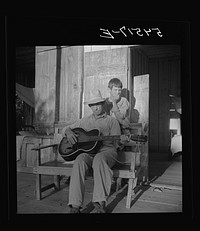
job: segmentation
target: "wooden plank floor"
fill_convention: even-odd
[[[126,202],[127,186],[126,184],[123,188],[116,193],[113,189],[110,197],[109,197],[107,205],[107,213],[167,213],[169,212],[178,213],[182,212],[182,190],[177,190],[165,188],[159,188],[159,191],[156,187],[148,186],[141,186],[132,202],[130,210],[125,208]],[[61,185],[61,190],[55,192],[52,188],[43,193],[43,199],[38,202],[35,198],[35,175],[28,173],[17,173],[17,214],[31,214],[68,213],[69,209],[67,205],[68,201],[68,197],[69,185],[65,181],[65,179],[62,180]],[[86,181],[86,187],[84,203],[82,209],[82,213],[93,213],[93,206],[91,202],[92,197],[93,183],[93,179],[89,177]],[[44,185],[52,183],[52,176],[42,176],[42,181]]]
[[[150,180],[152,181],[151,186],[159,186],[168,188],[173,189],[182,190],[182,156],[178,156],[170,161],[162,161],[164,162],[157,161],[150,163]]]

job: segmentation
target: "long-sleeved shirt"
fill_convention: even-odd
[[[92,114],[88,116],[84,117],[73,124],[68,126],[64,127],[62,131],[63,137],[65,134],[65,132],[67,128],[70,128],[71,129],[79,127],[85,129],[83,130],[89,131],[93,129],[99,129],[102,136],[103,135],[104,136],[121,135],[121,130],[118,121],[114,118],[110,116],[105,113],[97,118],[95,118],[93,114]],[[118,147],[117,142],[106,140],[104,140],[102,146],[100,150],[104,150],[110,148],[117,150],[115,149]]]
[[[127,99],[125,97],[121,97],[120,101],[118,102],[117,103],[118,108],[120,113],[122,117],[123,120],[126,116],[127,116],[129,107],[129,103]],[[108,100],[110,99],[106,98],[105,105],[104,105],[106,113],[109,115],[111,115],[111,116],[116,118],[115,114],[114,113],[113,107],[113,103]]]

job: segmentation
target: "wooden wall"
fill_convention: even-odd
[[[45,47],[40,46],[36,48],[36,65],[35,88],[35,123],[39,125],[40,126],[52,126],[55,120],[55,110],[56,88],[56,59],[57,51],[55,46],[49,46],[51,47],[43,46]]]
[[[166,159],[169,157],[170,133],[169,129],[170,111],[169,112],[170,106],[170,99],[169,94],[180,95],[180,59],[171,57],[167,58],[154,58],[149,60],[150,87],[150,152],[155,153],[163,155],[157,158]],[[150,156],[153,158],[155,157],[152,155]]]
[[[38,129],[43,130],[49,134],[54,132],[54,123],[59,123],[65,122],[72,123],[81,117],[82,111],[81,113],[83,82],[83,47],[78,46],[68,47],[63,48],[54,46],[40,46],[36,48],[36,66],[35,89],[35,96],[36,100],[35,111],[36,119],[35,124],[40,128]]]
[[[181,96],[180,87],[180,58],[171,56],[172,57],[165,57],[163,54],[163,58],[160,53],[158,57],[152,58],[145,53],[141,46],[139,47],[132,47],[131,50],[130,64],[131,68],[131,86],[134,87],[134,76],[149,74],[149,127],[149,145],[150,159],[158,158],[159,159],[167,159],[169,156],[170,134],[169,128],[170,112],[171,100],[169,94]]]
[[[73,47],[69,47],[62,50],[61,68],[60,85],[60,93],[58,97],[60,98],[59,111],[60,109],[59,116],[59,122],[65,122],[72,123],[76,121],[78,119],[82,117],[82,105],[83,83],[84,64],[83,60],[84,56],[83,50],[83,47],[77,46]]]
[[[149,61],[147,56],[139,49],[137,47],[133,47],[131,48],[130,49],[130,61],[129,65],[130,71],[130,90],[133,95],[134,89],[134,78],[135,76],[144,75],[149,73],[148,66]],[[135,100],[132,98],[130,98],[130,103],[132,106],[133,111],[132,109],[130,116],[131,122],[137,122],[137,119],[134,117],[137,117],[137,113],[136,116],[134,112],[135,104]]]
[[[35,47],[29,47],[26,46],[22,47],[16,47],[16,51],[15,68],[15,79],[16,83],[18,83],[26,87],[33,88],[35,88]]]
[[[148,56],[144,53],[143,54],[142,50],[136,47],[132,47],[134,48],[131,48],[131,75],[134,76],[148,74],[149,70],[149,60]]]
[[[50,47],[36,47],[36,76],[35,80],[36,96],[36,105],[35,109],[36,117],[36,123],[47,125],[54,127],[54,123],[71,123],[85,115],[90,114],[90,109],[82,103],[88,99],[90,89],[98,88],[102,93],[103,98],[108,96],[108,81],[115,76],[121,79],[124,87],[133,91],[134,83],[134,76],[149,74],[149,132],[149,146],[149,151],[153,153],[163,153],[161,158],[166,158],[168,154],[170,142],[169,123],[170,116],[169,112],[170,106],[170,101],[169,94],[180,95],[180,59],[172,57],[167,57],[149,58],[141,48],[137,47],[128,48],[128,47],[90,52],[84,53],[83,47],[75,46],[61,49],[59,53],[55,46]]]
[[[23,141],[21,148],[18,149],[21,150],[16,153],[17,157],[17,170],[18,172],[22,172],[33,173],[33,169],[37,164],[37,158],[36,151],[31,149],[39,145],[47,145],[52,144],[53,138],[51,137],[45,137],[47,138],[36,136],[28,136],[24,137],[24,139],[22,136],[16,136],[16,142],[17,144],[21,143],[21,139],[23,138]],[[41,162],[43,163],[55,159],[55,154],[53,153],[51,148],[48,148],[41,150]]]
[[[137,123],[141,124],[142,125],[141,134],[146,136],[149,137],[149,74],[145,74],[147,75],[140,75],[134,76],[134,84],[133,95],[135,99],[135,103],[134,110],[138,112],[138,119]],[[145,181],[148,177],[149,155],[149,140],[147,140],[143,146],[142,144],[141,151],[141,175]]]
[[[90,96],[90,89],[99,89],[103,97],[108,97],[109,95],[108,88],[108,84],[109,80],[115,77],[120,79],[123,84],[123,88],[128,88],[128,62],[127,55],[128,49],[127,47],[121,48],[105,50],[101,50],[92,52],[86,52],[84,58],[84,100],[87,100]],[[87,105],[83,105],[83,110],[85,116],[91,112]]]

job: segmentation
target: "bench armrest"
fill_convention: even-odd
[[[52,144],[48,145],[45,145],[32,148],[32,150],[38,151],[36,153],[36,160],[37,166],[40,166],[42,161],[41,158],[41,150],[47,148],[51,147],[55,150],[54,151],[56,150],[54,148],[58,146],[58,144]]]
[[[33,150],[37,150],[36,151],[47,148],[51,147],[55,147],[59,145],[57,144],[51,144],[49,145],[44,145],[39,147],[35,147],[31,149]]]

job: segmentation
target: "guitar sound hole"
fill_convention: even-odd
[[[75,150],[77,150],[73,148],[72,150],[72,147],[70,148],[66,148],[62,151],[66,154],[69,153],[73,150]]]
[[[73,148],[74,151],[79,149],[78,145],[76,143],[75,145],[74,143]]]

